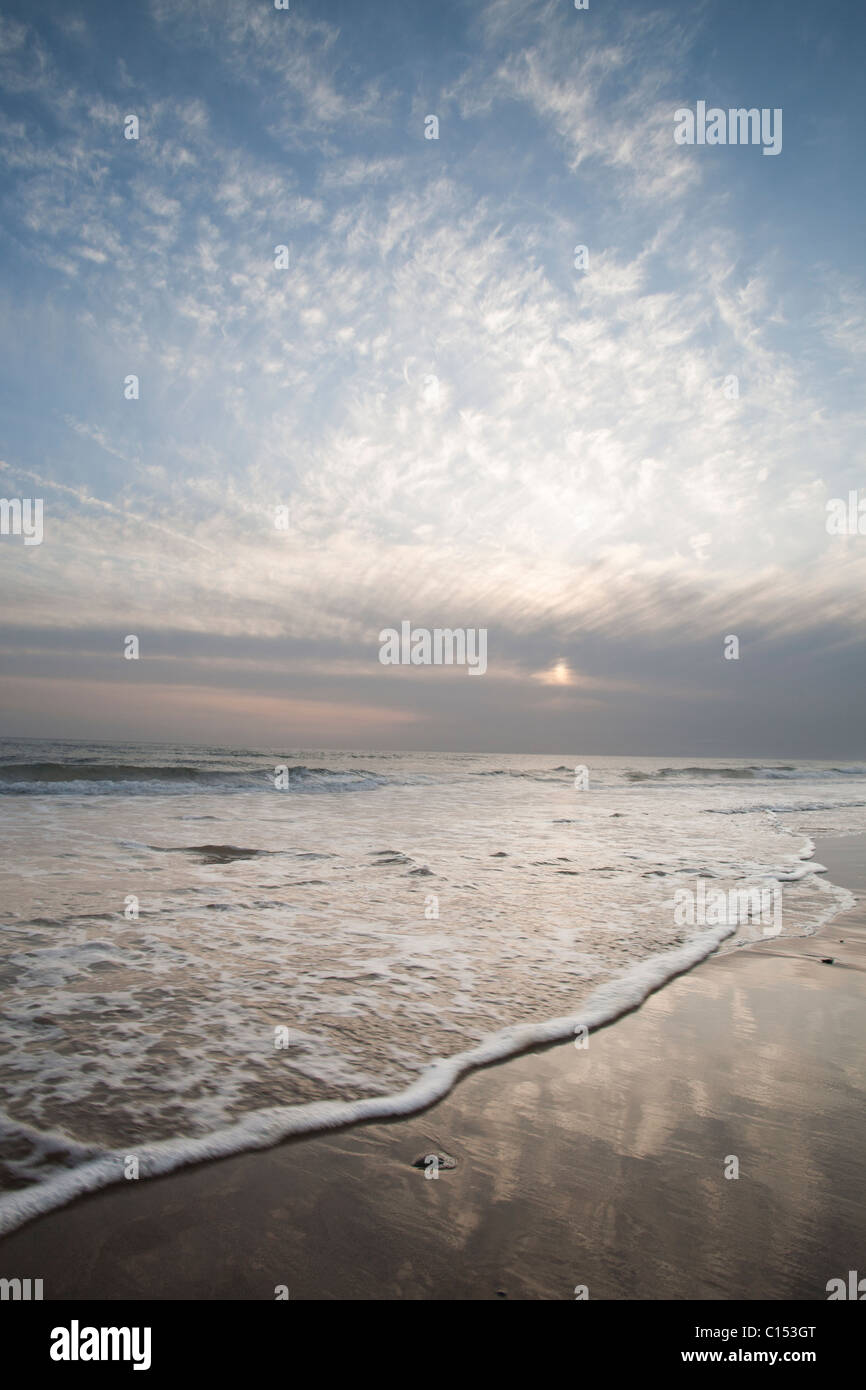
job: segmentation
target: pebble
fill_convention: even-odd
[[[457,1160],[451,1156],[440,1152],[431,1151],[420,1155],[412,1162],[413,1168],[426,1169],[428,1165],[428,1160],[433,1157],[438,1158],[438,1171],[444,1171],[456,1169],[457,1165]]]

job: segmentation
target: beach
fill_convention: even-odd
[[[866,870],[861,836],[818,840],[815,858],[859,898],[857,906],[809,937],[769,940],[709,959],[652,995],[640,1008],[591,1035],[585,1048],[565,1043],[470,1074],[440,1104],[405,1120],[357,1126],[178,1172],[162,1179],[112,1187],[23,1226],[0,1243],[0,1275],[43,1278],[45,1299],[575,1299],[674,1299],[825,1300],[827,1282],[862,1264],[866,1232],[861,1173],[866,1130],[862,1058],[866,1041]],[[433,1152],[457,1161],[429,1179],[414,1162]]]
[[[123,1360],[144,1371],[132,1334],[152,1335],[156,1372],[285,1366],[286,1323],[257,1302],[583,1301],[606,1368],[660,1372],[737,1338],[724,1360],[834,1364],[845,1352],[833,1301],[866,1301],[866,746],[860,692],[866,684],[864,403],[863,146],[859,133],[866,10],[792,3],[782,21],[751,6],[474,0],[428,5],[169,0],[123,6],[8,1],[0,14],[0,159],[6,361],[0,488],[0,1295],[32,1328],[17,1343],[36,1363]],[[233,1303],[215,1332],[211,1301]]]

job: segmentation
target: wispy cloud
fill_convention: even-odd
[[[464,41],[418,75],[410,42],[389,54],[331,22],[216,0],[156,0],[140,15],[140,45],[106,53],[88,15],[65,36],[26,17],[0,24],[0,65],[13,99],[3,121],[7,221],[18,264],[3,291],[7,362],[27,408],[6,442],[7,476],[46,491],[46,540],[37,557],[0,546],[3,591],[27,595],[10,613],[30,629],[132,626],[322,643],[315,669],[339,683],[394,620],[489,627],[492,673],[521,684],[530,703],[548,686],[589,696],[603,678],[568,652],[584,639],[676,641],[743,628],[770,638],[809,631],[819,610],[853,643],[863,639],[864,546],[826,534],[825,501],[855,485],[865,419],[847,389],[863,356],[863,292],[852,269],[819,264],[805,305],[797,249],[753,221],[732,169],[672,143],[672,110],[693,95],[702,18],[626,9],[606,18],[503,0],[466,13]],[[87,51],[104,79],[83,81],[75,54]],[[428,109],[442,117],[439,141],[423,138]],[[140,140],[123,140],[123,118],[139,115]],[[128,374],[140,377],[140,399],[123,399]],[[290,507],[290,531],[275,527],[276,508]],[[289,247],[289,269],[276,268],[276,246]],[[32,384],[43,372],[55,383],[47,395]]]

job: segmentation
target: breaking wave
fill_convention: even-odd
[[[0,765],[0,795],[23,795],[59,793],[92,794],[117,792],[226,791],[252,791],[275,788],[278,767],[286,769],[282,776],[292,790],[315,792],[335,792],[372,789],[394,780],[382,774],[361,770],[345,770],[273,763],[270,767],[235,769],[213,769],[185,765],[115,764],[92,762],[82,763],[62,762],[15,763]]]
[[[788,764],[773,765],[725,766],[710,767],[702,766],[672,767],[668,766],[646,771],[630,769],[624,774],[629,782],[650,782],[674,779],[735,780],[799,780],[826,779],[845,776],[863,776],[866,770],[863,765],[843,767],[819,768],[809,768]]]

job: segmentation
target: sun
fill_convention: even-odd
[[[574,682],[574,675],[566,659],[557,659],[552,666],[540,672],[534,674],[533,678],[546,685],[559,686],[571,686]]]

